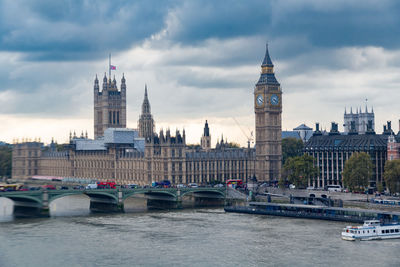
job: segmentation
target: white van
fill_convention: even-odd
[[[327,188],[328,191],[333,192],[340,192],[342,191],[342,187],[339,185],[328,185]]]
[[[97,184],[88,184],[86,187],[86,189],[97,189]]]

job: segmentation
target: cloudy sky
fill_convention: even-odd
[[[260,65],[268,42],[271,57],[275,65],[275,72],[283,91],[283,130],[290,130],[303,122],[312,127],[318,122],[329,131],[332,120],[342,125],[344,109],[365,107],[366,99],[369,108],[374,107],[376,131],[381,133],[384,122],[391,119],[397,132],[400,115],[400,2],[395,0],[337,0],[333,1],[307,0],[264,0],[208,1],[204,0],[136,1],[102,1],[82,0],[58,1],[0,0],[0,140],[12,142],[14,138],[38,138],[47,143],[53,137],[60,143],[68,140],[69,131],[87,131],[93,137],[93,83],[96,73],[101,79],[108,68],[108,54],[112,52],[112,64],[118,67],[113,73],[119,82],[124,72],[127,82],[128,127],[136,128],[144,93],[144,85],[148,86],[150,102],[157,129],[186,129],[188,143],[199,143],[205,119],[209,121],[213,144],[223,134],[227,139],[244,145],[254,126],[253,90],[260,74]]]

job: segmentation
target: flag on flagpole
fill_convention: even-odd
[[[110,70],[116,70],[116,66],[112,65],[110,65]]]

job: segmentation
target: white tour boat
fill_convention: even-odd
[[[343,229],[342,235],[342,239],[351,241],[358,240],[366,240],[385,239],[400,238],[400,223],[384,224],[377,220],[370,220],[364,222],[363,226],[348,226]]]

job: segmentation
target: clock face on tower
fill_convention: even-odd
[[[279,103],[279,97],[277,95],[273,94],[272,96],[271,94],[271,104],[274,105],[278,105]]]
[[[264,99],[262,95],[260,93],[256,98],[256,102],[258,106],[259,106],[263,105],[264,101]]]

